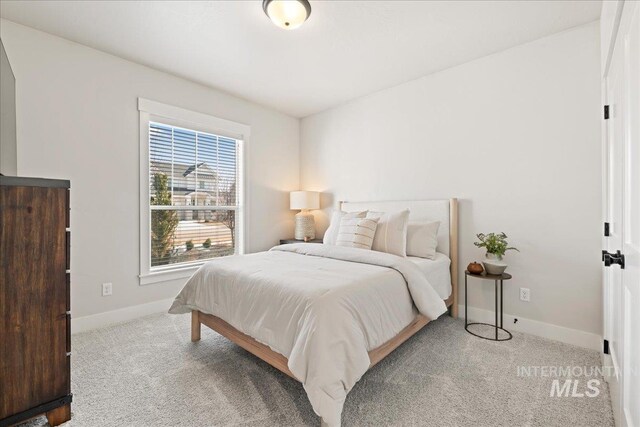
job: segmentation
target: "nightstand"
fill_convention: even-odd
[[[290,239],[281,239],[280,242],[281,245],[285,244],[302,243],[323,243],[323,239],[313,239],[306,242],[302,240]]]
[[[512,335],[510,332],[503,328],[503,281],[511,279],[511,275],[507,273],[503,273],[500,275],[492,275],[485,272],[479,274],[475,274],[465,271],[465,330],[469,333],[477,337],[494,341],[506,341],[512,339]],[[468,322],[467,317],[468,310],[467,301],[468,292],[467,285],[468,277],[472,277],[487,280],[493,280],[495,284],[495,324],[493,325],[487,323],[477,322]],[[495,338],[482,336],[469,330],[469,326],[473,325],[485,325],[493,327],[495,330]],[[506,338],[499,338],[499,330],[506,332],[507,336]],[[498,296],[500,300],[498,312]]]

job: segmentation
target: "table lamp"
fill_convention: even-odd
[[[319,192],[311,191],[295,191],[290,193],[290,210],[300,210],[302,211],[295,215],[295,231],[294,236],[296,240],[302,240],[306,241],[315,239],[315,223],[313,214],[309,210],[319,208]]]

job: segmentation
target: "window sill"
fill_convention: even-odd
[[[163,282],[187,278],[191,277],[193,274],[204,262],[182,267],[157,271],[153,271],[148,273],[139,275],[140,285],[146,285]]]

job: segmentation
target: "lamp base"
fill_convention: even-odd
[[[304,210],[295,215],[295,229],[294,236],[296,240],[301,240],[306,241],[315,239],[315,222],[313,214],[305,210]]]

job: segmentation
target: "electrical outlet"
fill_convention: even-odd
[[[112,294],[112,283],[103,283],[102,286],[102,296],[111,296]]]
[[[520,288],[520,300],[522,301],[529,302],[530,300],[530,289],[528,288]]]

